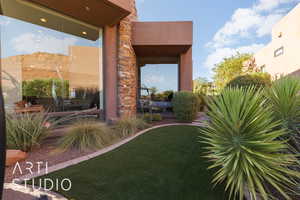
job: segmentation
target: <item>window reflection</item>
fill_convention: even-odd
[[[51,29],[12,18],[0,16],[1,30],[1,79],[5,101],[5,107],[8,112],[38,112],[44,110],[51,112],[57,112],[87,110],[92,108],[103,109],[102,96],[103,87],[102,78],[102,42],[101,31],[99,28],[99,39],[95,41],[82,37],[77,37],[78,33],[74,35],[64,32],[64,24],[58,24],[60,31]]]

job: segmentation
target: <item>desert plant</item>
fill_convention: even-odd
[[[202,129],[202,138],[207,146],[207,152],[206,156],[212,163],[210,168],[217,168],[213,181],[216,185],[221,182],[225,182],[226,188],[229,192],[230,198],[233,197],[241,200],[244,199],[245,189],[248,187],[250,198],[256,200],[258,195],[264,200],[268,200],[273,199],[272,194],[269,190],[276,191],[285,199],[291,200],[291,193],[297,184],[296,180],[300,177],[299,172],[293,170],[292,166],[298,164],[295,156],[287,153],[288,145],[282,140],[277,139],[287,134],[286,130],[280,127],[281,121],[274,121],[272,107],[266,103],[266,99],[260,90],[258,91],[254,88],[243,89],[233,88],[224,90],[220,95],[216,97],[208,103],[210,110],[207,115],[211,118],[206,127]]]
[[[251,73],[253,74],[241,75],[243,76],[238,76],[232,80],[227,84],[227,87],[254,87],[257,89],[267,87],[271,85],[271,78],[269,74],[265,73]]]
[[[299,123],[300,121],[300,80],[294,77],[285,77],[274,82],[271,88],[269,88],[266,92],[267,97],[270,104],[274,113],[273,117],[277,120],[283,121],[282,126],[290,131],[289,137],[291,145],[294,147],[300,152],[300,146],[298,143],[299,139],[300,127]]]
[[[117,122],[116,126],[116,130],[119,135],[119,137],[126,137],[130,135],[134,134],[139,130],[141,130],[149,127],[149,126],[145,121],[144,119],[136,117],[124,117]]]
[[[76,149],[81,151],[97,149],[102,148],[112,143],[112,141],[116,138],[112,131],[106,124],[98,122],[94,120],[78,120],[73,123],[68,131],[58,142],[58,149],[64,151],[71,149]]]
[[[14,149],[18,149],[26,152],[30,151],[35,146],[40,145],[41,141],[47,136],[49,129],[53,126],[52,122],[48,118],[46,113],[42,113],[30,114],[26,113],[21,115],[13,114],[7,114],[6,118],[7,134],[7,142],[8,148]]]
[[[183,91],[175,93],[173,100],[172,99],[173,109],[174,113],[177,120],[185,122],[190,122],[194,120],[196,118],[198,110],[199,104],[200,104],[199,99],[194,93],[186,91]]]

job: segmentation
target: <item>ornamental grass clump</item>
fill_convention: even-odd
[[[115,128],[116,128],[116,132],[121,138],[129,136],[135,134],[138,130],[142,130],[149,127],[149,124],[144,121],[144,119],[136,117],[124,117],[118,121]]]
[[[47,116],[47,113],[41,113],[30,114],[29,113],[19,114],[6,114],[6,125],[7,145],[9,149],[16,149],[21,150],[25,152],[31,151],[35,147],[40,145],[42,141],[48,134],[50,129],[52,128],[53,124]]]
[[[211,118],[206,127],[202,129],[204,143],[208,146],[206,156],[212,163],[209,168],[216,168],[217,170],[212,181],[216,184],[224,182],[229,193],[230,198],[243,200],[246,192],[248,189],[251,199],[255,200],[259,197],[264,200],[276,199],[270,191],[275,191],[285,199],[292,200],[292,195],[297,185],[297,180],[300,176],[299,172],[294,170],[293,166],[298,165],[296,156],[288,153],[288,146],[284,140],[278,140],[287,134],[286,129],[282,127],[282,122],[274,120],[272,107],[268,104],[266,99],[261,90],[254,88],[243,89],[239,88],[227,88],[219,95],[207,103],[210,109],[207,115]]]
[[[58,149],[64,151],[71,149],[74,149],[82,151],[100,149],[112,143],[115,139],[116,138],[111,129],[104,123],[99,122],[92,120],[83,120],[79,121],[79,120],[72,125],[67,133],[59,140],[58,145]]]

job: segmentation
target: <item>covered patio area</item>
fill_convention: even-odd
[[[192,55],[193,33],[193,23],[188,21],[182,22],[133,22],[133,39],[132,44],[137,57],[138,77],[138,87],[137,102],[141,104],[141,90],[147,90],[150,88],[144,88],[141,83],[141,68],[151,64],[173,64],[178,66],[177,80],[178,85],[177,87],[179,91],[191,91],[193,87],[192,86],[193,70]],[[153,106],[161,107],[165,111],[170,103],[166,102],[152,102]]]

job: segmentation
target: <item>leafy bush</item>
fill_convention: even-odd
[[[76,149],[81,151],[97,149],[102,148],[112,143],[112,141],[116,138],[112,131],[106,124],[102,123],[92,120],[83,120],[79,121],[79,120],[72,125],[67,133],[59,140],[58,145],[58,149],[65,151],[69,149]]]
[[[205,128],[202,129],[204,142],[208,145],[207,149],[208,151],[206,156],[213,164],[209,167],[218,169],[213,180],[214,183],[226,182],[227,188],[230,192],[230,197],[234,196],[243,199],[245,192],[245,187],[249,188],[251,199],[257,199],[257,192],[263,200],[273,199],[271,194],[267,191],[270,189],[277,191],[286,199],[291,200],[290,193],[297,184],[295,179],[299,178],[300,174],[293,170],[292,166],[298,164],[296,157],[287,153],[288,145],[283,141],[278,139],[287,133],[285,129],[281,128],[281,122],[272,120],[274,113],[271,106],[267,104],[264,96],[259,89],[256,93],[256,88],[241,89],[236,88],[232,89],[226,89],[217,97],[208,103],[211,111],[207,112],[210,119]]]
[[[230,81],[227,85],[227,87],[254,87],[257,89],[266,87],[271,85],[271,78],[269,74],[265,73],[252,73],[254,74],[250,74],[239,76]]]
[[[147,113],[143,115],[143,119],[145,122],[150,123],[154,121],[162,121],[162,115],[158,113],[153,114]]]
[[[299,125],[300,119],[300,80],[294,77],[287,77],[278,80],[273,83],[272,87],[267,90],[267,96],[270,104],[274,113],[273,117],[277,120],[281,120],[283,122],[282,126],[290,131],[289,138],[290,144],[300,152],[299,138],[300,128],[300,123]]]
[[[152,114],[149,113],[145,113],[145,115],[144,113],[142,117],[145,122],[150,123],[151,123],[153,119],[152,119],[153,117],[152,118]]]
[[[117,133],[118,133],[120,137],[126,137],[130,135],[135,134],[138,130],[142,130],[149,127],[149,125],[144,121],[145,120],[140,118],[134,117],[125,117],[123,118],[117,122],[116,127]]]
[[[176,118],[181,121],[186,122],[190,122],[194,120],[196,118],[198,110],[199,104],[200,104],[199,99],[194,93],[186,91],[183,91],[175,93],[172,103],[173,105],[173,110]]]
[[[55,92],[57,96],[66,97],[69,95],[69,81],[67,80],[53,79],[34,79],[36,80],[23,81],[22,84],[22,92],[23,96],[28,97],[35,97],[39,98],[44,97],[52,97],[53,95],[53,91],[55,91]],[[55,90],[52,88],[55,87]]]
[[[30,151],[34,147],[40,145],[41,141],[47,136],[49,130],[53,125],[45,113],[30,114],[25,114],[20,115],[12,114],[7,114],[6,118],[7,134],[7,144],[8,148],[21,150],[26,152]]]

